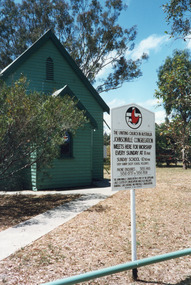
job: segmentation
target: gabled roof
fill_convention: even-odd
[[[84,111],[85,112],[85,116],[87,117],[94,128],[95,129],[99,128],[98,127],[97,122],[95,120],[88,111],[83,104],[82,104],[69,87],[70,86],[66,85],[64,87],[60,89],[55,91],[55,92],[51,95],[56,97],[59,96],[69,95],[71,98],[76,100],[77,104],[76,104],[79,109]]]
[[[48,41],[50,38],[61,53],[67,62],[72,68],[73,70],[83,82],[87,88],[102,108],[104,112],[105,111],[109,113],[109,108],[108,106],[100,96],[98,93],[80,69],[75,62],[55,35],[51,30],[49,30],[42,36],[32,45],[24,52],[17,58],[5,68],[0,72],[0,78],[4,79],[10,74],[21,64],[32,54],[38,49],[47,41]]]

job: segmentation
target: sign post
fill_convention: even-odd
[[[131,233],[132,255],[132,261],[137,260],[136,241],[136,221],[135,198],[135,189],[142,188],[148,188],[155,187],[156,183],[155,166],[155,120],[154,113],[135,104],[131,104],[116,108],[111,109],[111,184],[112,190],[124,190],[131,189]],[[133,278],[137,280],[137,269],[133,269]]]
[[[132,261],[133,261],[137,260],[137,256],[136,241],[136,215],[135,198],[135,189],[131,189],[130,191],[131,201],[131,239],[132,257]],[[138,275],[138,271],[137,268],[134,268],[132,273],[134,281],[135,280],[137,280]]]

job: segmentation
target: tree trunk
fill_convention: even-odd
[[[185,152],[185,148],[183,148],[182,151],[182,155],[183,169],[185,169],[186,171],[187,167],[187,161]]]

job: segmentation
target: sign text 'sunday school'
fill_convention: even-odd
[[[124,118],[121,118],[121,122],[117,122],[117,120],[120,120],[119,116],[114,114],[112,125],[112,136],[111,134],[112,142],[111,146],[112,158],[112,177],[112,185],[113,189],[147,188],[154,186],[155,182],[155,132],[153,128],[153,117],[151,118],[145,115],[145,110],[139,111],[141,115],[141,123],[137,129],[132,130],[127,124],[125,117],[126,110],[127,110],[129,106],[125,107]],[[120,115],[123,113],[121,109],[119,113]]]

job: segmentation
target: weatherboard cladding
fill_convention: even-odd
[[[82,129],[77,131],[77,133],[74,138],[75,142],[73,148],[73,158],[63,159],[62,158],[54,160],[52,167],[48,169],[48,168],[38,173],[37,188],[41,189],[54,188],[61,188],[64,184],[68,187],[86,185],[90,185],[92,180],[92,165],[91,150],[90,146],[91,142],[91,134],[92,130],[90,125],[88,125]]]
[[[91,114],[95,118],[97,116],[97,112],[103,111],[102,107],[92,95],[89,90],[85,86],[83,81],[75,74],[71,67],[58,51],[52,41],[48,41],[34,54],[33,54],[24,62],[23,62],[22,66],[18,66],[14,73],[15,73],[14,79],[12,73],[9,77],[9,84],[13,80],[18,79],[21,74],[27,77],[30,82],[30,89],[40,91],[51,94],[56,90],[68,85],[74,93],[83,103],[86,108]],[[46,60],[50,55],[54,62],[54,74],[55,80],[51,81],[46,80],[46,76],[45,69]]]
[[[62,88],[67,85],[88,111],[96,123],[96,127],[93,131],[94,126],[92,125],[85,129],[80,130],[82,136],[74,137],[73,145],[75,154],[73,159],[55,160],[53,168],[46,170],[46,173],[37,171],[35,164],[31,169],[31,176],[33,188],[38,187],[38,189],[50,188],[55,187],[72,186],[89,185],[92,179],[99,179],[103,177],[103,111],[108,111],[108,107],[96,94],[87,81],[81,74],[79,70],[67,59],[63,56],[63,52],[57,44],[55,47],[55,39],[52,41],[52,33],[49,32],[51,36],[49,41],[42,41],[41,45],[37,44],[35,48],[35,52],[30,52],[28,57],[27,57],[19,61],[23,64],[14,64],[14,70],[11,66],[12,71],[5,69],[4,76],[7,82],[11,83],[11,81],[17,79],[22,74],[27,77],[30,83],[29,88],[33,90],[41,91],[46,93],[51,94],[57,90]],[[46,80],[46,61],[50,56],[54,63],[54,80]],[[93,97],[91,93],[95,93]]]
[[[101,98],[97,92],[79,68],[75,62],[68,53],[63,46],[52,32],[53,31],[49,30],[40,38],[30,47],[20,56],[8,66],[0,73],[0,78],[1,76],[3,80],[4,79],[15,71],[15,69],[19,66],[35,53],[38,49],[42,47],[46,42],[51,40],[59,51],[62,56],[67,62],[71,67],[73,71],[83,82],[86,87],[91,93],[92,95],[96,100],[102,108],[104,112],[105,111],[109,113],[109,108],[102,98]]]
[[[60,97],[67,95],[68,95],[72,98],[77,102],[77,106],[79,109],[84,111],[87,118],[90,122],[93,128],[94,127],[96,130],[98,127],[98,126],[96,122],[89,112],[84,106],[81,101],[79,101],[75,94],[72,91],[69,87],[70,86],[66,85],[64,87],[60,89],[55,91],[52,95],[53,96],[62,96]]]

